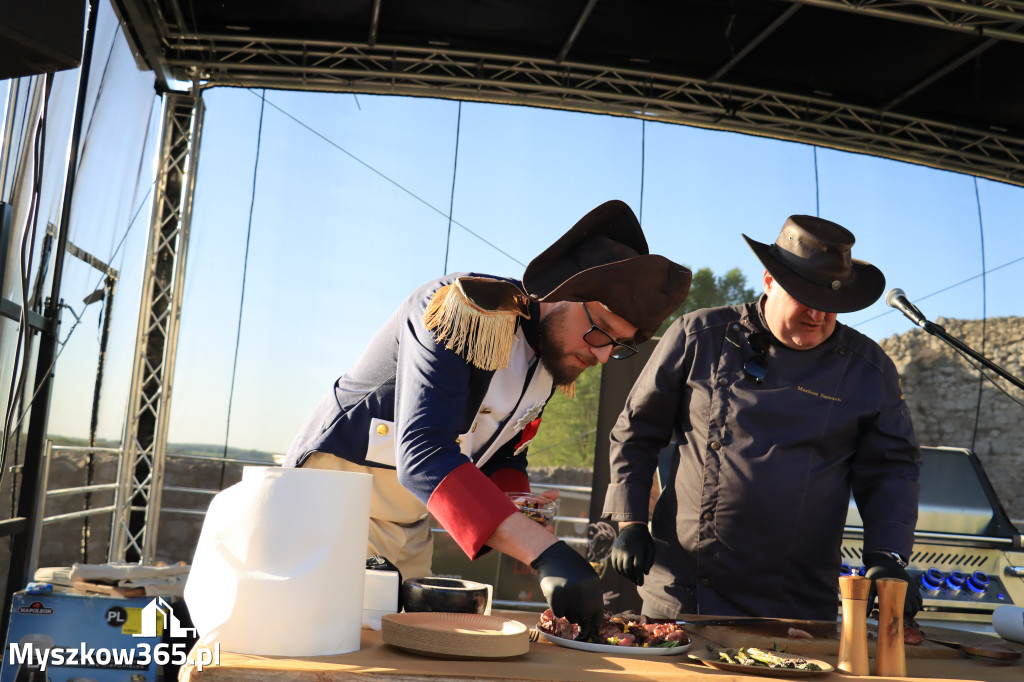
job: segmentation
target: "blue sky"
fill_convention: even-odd
[[[851,228],[858,238],[853,254],[882,268],[889,287],[901,287],[931,319],[1022,314],[1015,287],[1024,273],[1024,259],[987,276],[987,298],[982,297],[982,278],[933,294],[1024,255],[1024,189],[979,179],[982,233],[973,177],[819,147],[813,147],[751,136],[599,115],[473,103],[441,100],[268,91],[260,129],[261,90],[217,88],[203,94],[207,106],[188,260],[169,441],[224,443],[239,323],[238,358],[230,416],[230,446],[282,452],[313,406],[355,359],[379,326],[412,288],[444,273],[447,246],[447,270],[519,276],[526,264],[591,208],[611,198],[623,199],[640,215],[651,249],[694,268],[711,267],[717,275],[738,266],[757,290],[762,269],[740,234],[771,243],[790,214],[817,213]],[[76,199],[72,240],[105,260],[127,233],[115,259],[122,269],[103,403],[100,436],[120,438],[130,373],[149,209],[130,221],[151,183],[152,128],[140,187],[134,185],[147,123],[153,124],[151,76],[137,71],[120,38],[110,63],[120,79],[101,94],[93,140],[83,162],[95,184]],[[99,306],[87,308],[57,367],[51,433],[86,435],[97,351]],[[839,319],[877,340],[912,328],[911,323],[881,303]],[[78,302],[98,282],[95,272],[77,263],[68,263],[64,298]]]

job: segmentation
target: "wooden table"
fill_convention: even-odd
[[[686,655],[641,657],[604,655],[564,648],[543,640],[531,644],[528,654],[511,659],[495,660],[448,660],[425,657],[403,651],[382,642],[380,632],[363,629],[360,651],[330,657],[284,658],[221,652],[220,665],[207,667],[200,672],[190,668],[183,668],[178,682],[331,682],[346,680],[437,682],[441,680],[537,680],[565,682],[630,682],[669,680],[687,682],[716,682],[785,679],[830,682],[859,679],[881,682],[885,680],[962,680],[984,682],[1021,682],[1024,678],[1024,664],[1001,666],[966,658],[946,659],[907,658],[908,678],[856,677],[836,672],[815,676],[771,678],[722,672],[688,660]],[[515,617],[529,625],[536,624],[536,614],[501,612],[502,617]],[[702,650],[708,641],[692,633],[693,650]],[[823,660],[836,665],[836,657],[822,656]]]

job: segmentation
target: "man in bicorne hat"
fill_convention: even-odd
[[[543,591],[556,616],[566,616],[588,634],[602,615],[603,603],[598,576],[586,560],[547,529],[519,513],[505,493],[529,491],[526,450],[555,386],[571,393],[574,380],[585,368],[631,355],[685,299],[692,278],[688,269],[650,252],[635,214],[622,201],[610,201],[594,209],[527,266],[522,281],[474,274],[449,275],[421,286],[404,302],[379,331],[361,358],[333,386],[291,445],[284,465],[370,473],[374,475],[368,553],[390,559],[407,578],[430,575],[432,544],[428,512],[436,518],[468,556],[475,559],[492,547],[533,566],[538,571]]]
[[[895,366],[876,343],[836,320],[836,313],[862,310],[879,298],[885,279],[875,266],[850,258],[854,235],[838,224],[812,216],[790,216],[774,245],[744,238],[764,265],[764,294],[754,303],[695,311],[676,320],[664,335],[631,392],[611,436],[611,482],[605,499],[604,516],[619,523],[620,533],[612,549],[611,565],[639,586],[645,616],[675,619],[681,613],[833,620],[837,617],[842,537],[852,490],[864,527],[863,561],[869,578],[894,577],[910,582],[904,614],[912,618],[921,606],[921,594],[904,569],[912,547],[918,509],[920,453]],[[672,443],[670,472],[648,525],[649,497],[661,450]]]

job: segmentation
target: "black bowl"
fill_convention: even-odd
[[[483,614],[486,610],[488,598],[488,586],[477,582],[447,578],[422,577],[406,579],[400,587],[400,598],[405,611],[470,613]]]

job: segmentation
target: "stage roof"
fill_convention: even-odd
[[[190,81],[204,87],[227,86],[423,96],[535,106],[620,115],[747,133],[887,157],[1024,185],[1024,2],[972,0],[365,0],[112,0],[141,68],[154,70],[160,87],[181,87],[173,81]]]

